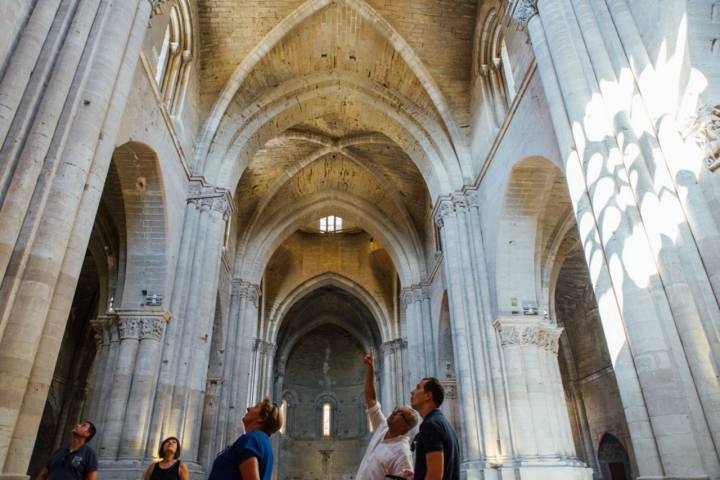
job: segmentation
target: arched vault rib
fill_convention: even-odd
[[[308,107],[310,103],[325,96],[338,97],[344,94],[350,99],[381,115],[399,130],[410,136],[415,144],[407,144],[387,131],[387,136],[400,145],[420,170],[432,197],[436,198],[462,186],[463,178],[459,163],[451,152],[451,147],[436,121],[410,101],[368,80],[344,73],[330,72],[292,79],[271,90],[247,108],[228,117],[216,136],[208,156],[207,178],[213,183],[233,190],[249,160],[259,148],[271,138],[299,123],[297,117],[286,123],[281,122],[282,116],[297,111],[310,115],[318,112]],[[338,106],[324,101],[322,107],[328,111]],[[418,148],[422,155],[415,153]]]
[[[359,299],[370,312],[380,333],[381,342],[389,341],[396,329],[390,323],[391,318],[388,312],[383,308],[381,303],[360,284],[345,276],[332,272],[326,272],[303,282],[286,295],[282,300],[276,303],[277,306],[272,309],[269,315],[269,322],[262,330],[265,334],[268,341],[275,342],[283,322],[291,308],[314,291],[325,287],[332,286],[344,290]]]
[[[266,194],[259,203],[246,227],[238,248],[238,255],[245,255],[243,248],[248,242],[250,235],[262,217],[269,204],[274,201],[277,193],[297,174],[304,168],[330,154],[335,153],[342,155],[361,168],[369,172],[374,179],[383,187],[401,216],[404,228],[408,231],[416,245],[421,245],[420,239],[407,209],[400,195],[395,187],[369,160],[347,150],[346,147],[365,144],[367,140],[373,143],[396,145],[380,135],[364,135],[338,140],[334,140],[323,135],[300,132],[291,132],[283,138],[300,139],[324,146],[297,162],[288,169],[270,185]]]
[[[295,346],[306,334],[323,325],[333,325],[346,331],[355,338],[358,343],[362,345],[364,351],[368,351],[376,346],[368,342],[362,332],[350,324],[337,319],[337,317],[329,315],[324,315],[302,325],[298,330],[291,333],[288,338],[283,341],[282,345],[277,354],[277,367],[282,370],[286,363]]]
[[[249,243],[243,249],[248,255],[237,255],[235,271],[240,278],[245,278],[253,282],[259,282],[268,260],[279,244],[293,232],[309,221],[328,215],[339,215],[364,229],[374,237],[379,239],[386,248],[398,272],[402,285],[408,286],[424,280],[425,270],[422,265],[422,246],[413,242],[408,233],[399,229],[395,222],[377,209],[375,205],[360,197],[336,190],[326,190],[309,196],[292,205],[291,209],[268,216],[268,220],[260,230],[252,232]]]
[[[240,63],[226,84],[214,105],[202,131],[195,154],[195,171],[206,172],[205,163],[216,134],[223,118],[237,91],[260,61],[291,31],[306,19],[333,3],[345,4],[356,11],[366,21],[376,27],[378,31],[399,54],[416,76],[431,99],[435,108],[442,119],[451,148],[451,154],[462,166],[462,170],[469,172],[469,150],[463,136],[453,118],[447,102],[429,72],[413,49],[391,25],[369,5],[364,0],[308,0],[275,26]]]

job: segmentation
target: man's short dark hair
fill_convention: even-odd
[[[88,420],[84,420],[84,421],[80,423],[85,423],[89,424],[88,430],[89,435],[86,440],[86,444],[88,442],[95,436],[96,432],[96,428],[94,424],[90,421]]]
[[[430,392],[433,400],[437,407],[440,407],[444,400],[445,395],[443,386],[437,378],[433,377],[427,377],[422,379],[423,383],[423,388],[425,392]]]

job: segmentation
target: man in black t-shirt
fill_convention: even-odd
[[[87,444],[96,432],[95,426],[89,421],[84,421],[74,427],[72,431],[72,436],[69,447],[63,447],[53,452],[44,468],[38,475],[37,480],[96,480],[98,467],[97,457],[93,449]]]
[[[411,405],[424,418],[412,444],[415,454],[415,469],[414,480],[460,480],[460,461],[458,441],[454,430],[447,419],[439,409],[444,399],[444,390],[438,379],[431,377],[422,379],[411,393]]]

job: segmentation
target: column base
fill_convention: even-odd
[[[708,480],[711,478],[706,475],[693,475],[691,476],[643,476],[637,477],[637,480]]]
[[[0,480],[29,480],[29,475],[10,473],[0,473]]]
[[[149,465],[155,461],[155,459],[150,458],[142,460],[99,460],[99,476],[104,480],[136,480],[143,477],[144,473]],[[196,480],[205,478],[207,474],[204,470],[202,466],[195,462],[189,462],[182,459],[188,467],[191,478]],[[28,480],[28,476],[21,479],[0,477],[0,480]]]
[[[536,466],[523,466],[512,469],[516,472],[516,478],[520,480],[545,480],[549,479],[558,480],[593,480],[593,470],[587,467],[573,466],[538,465]],[[512,477],[506,477],[504,473],[502,478],[514,478]]]

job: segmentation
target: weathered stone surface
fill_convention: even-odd
[[[103,479],[138,479],[165,436],[179,436],[193,478],[204,478],[216,454],[242,433],[245,408],[267,395],[288,402],[286,430],[274,437],[279,479],[352,479],[369,434],[364,411],[362,354],[375,353],[379,396],[386,410],[409,400],[409,391],[422,376],[437,375],[448,391],[444,410],[460,434],[466,479],[493,478],[609,478],[610,463],[622,463],[627,477],[720,479],[720,387],[717,381],[720,362],[720,206],[717,171],[717,108],[720,89],[720,4],[714,1],[678,2],[567,0],[159,0],[9,2],[0,27],[0,478],[34,476],[54,448],[67,443],[72,424],[88,417],[99,427],[95,441]],[[342,217],[341,232],[321,232],[320,218]],[[333,409],[330,436],[322,437],[322,406]]]

